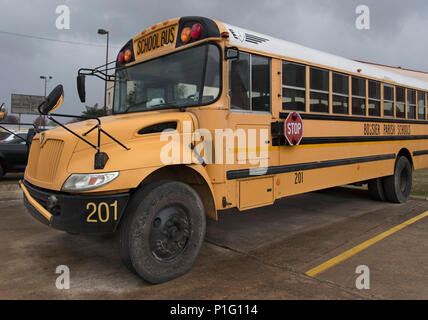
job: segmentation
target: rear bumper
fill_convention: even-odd
[[[106,234],[115,232],[127,205],[130,197],[130,193],[97,196],[91,195],[72,195],[60,192],[56,192],[38,188],[24,180],[19,183],[24,195],[24,203],[30,214],[40,222],[53,228],[73,233],[100,234]]]

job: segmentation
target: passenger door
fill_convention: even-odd
[[[236,135],[234,146],[235,163],[231,164],[226,162],[227,180],[237,180],[237,173],[240,178],[236,186],[236,201],[239,209],[246,209],[274,203],[273,179],[265,176],[266,171],[269,166],[277,165],[278,158],[274,153],[271,136],[272,108],[271,62],[270,58],[243,52],[239,53],[239,60],[229,60],[229,85],[230,113],[228,119],[228,127],[232,129]],[[241,134],[245,134],[245,146]],[[224,150],[228,153],[232,150]],[[251,168],[256,170],[248,170]]]

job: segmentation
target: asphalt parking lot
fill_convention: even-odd
[[[20,176],[11,176],[0,183],[0,299],[364,299],[428,299],[428,217],[419,216],[428,210],[428,201],[413,198],[408,203],[400,205],[373,201],[369,199],[366,191],[347,188],[335,188],[288,198],[277,202],[273,207],[255,209],[244,213],[233,210],[222,214],[219,222],[208,221],[206,241],[192,270],[183,277],[161,285],[148,285],[131,273],[123,266],[119,257],[114,236],[74,236],[48,228],[30,217],[22,204],[20,191],[16,191],[16,183]],[[70,290],[58,290],[55,285],[57,275],[55,271],[58,265],[67,265],[70,270]],[[356,273],[356,268],[362,265],[367,266],[370,273],[368,289],[357,289],[356,280],[361,275]],[[307,275],[318,266],[323,270],[315,275]],[[378,238],[387,231],[387,236]],[[360,244],[366,244],[363,251]]]

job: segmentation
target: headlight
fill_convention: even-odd
[[[62,191],[86,191],[98,188],[103,186],[109,183],[115,179],[119,176],[119,172],[111,172],[109,173],[85,174],[73,174],[67,179],[62,188]]]

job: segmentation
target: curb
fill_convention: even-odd
[[[428,201],[428,195],[424,196],[420,196],[412,195],[411,194],[410,199],[417,200],[421,200]]]

